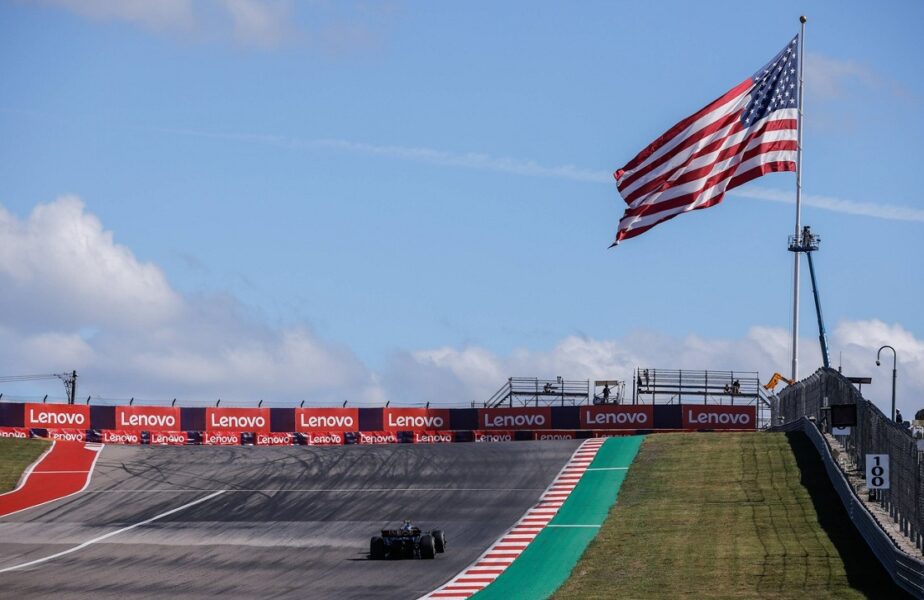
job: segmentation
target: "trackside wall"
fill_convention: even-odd
[[[135,406],[89,406],[83,405],[0,403],[0,435],[114,443],[219,444],[321,444],[510,441],[540,439],[569,439],[668,431],[756,430],[757,422],[756,406],[751,405],[588,405],[553,407],[461,408],[255,408]]]

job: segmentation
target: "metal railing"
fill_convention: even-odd
[[[541,406],[582,404],[588,402],[590,397],[590,380],[566,380],[559,377],[553,380],[534,378],[510,377],[505,384],[484,403],[484,407],[491,408],[506,405],[511,407],[516,406]]]
[[[782,424],[796,420],[804,416],[814,418],[825,433],[831,431],[827,407],[853,403],[857,408],[857,426],[849,428],[849,435],[838,436],[850,459],[859,471],[865,472],[865,455],[870,454],[888,454],[890,458],[890,489],[876,491],[877,499],[905,535],[921,550],[924,545],[924,465],[915,439],[903,425],[893,422],[873,404],[863,398],[858,390],[842,375],[835,370],[822,368],[809,377],[786,388],[779,395],[779,401],[772,418],[774,424]]]
[[[667,397],[670,402],[683,403],[684,396],[697,398],[696,402],[708,402],[710,398],[718,402],[727,401],[734,404],[736,399],[746,399],[750,402],[760,397],[760,385],[758,373],[745,371],[676,370],[645,368],[637,368],[634,373],[633,390],[633,403],[642,403],[648,398],[653,404],[659,396]]]
[[[826,441],[815,422],[810,421],[805,415],[773,428],[777,431],[803,431],[818,451],[831,482],[853,524],[884,568],[898,585],[917,598],[924,598],[924,561],[912,556],[901,550],[881,527],[844,474],[834,458]],[[800,389],[790,394],[788,400],[795,394],[800,394]]]

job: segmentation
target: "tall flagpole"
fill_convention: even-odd
[[[801,245],[801,203],[802,181],[802,165],[803,103],[803,90],[804,46],[806,17],[800,16],[801,28],[799,46],[799,84],[798,107],[799,114],[798,125],[797,171],[796,180],[796,211],[794,239],[796,245]],[[792,344],[792,369],[791,380],[798,381],[798,346],[799,324],[800,272],[800,251],[793,252],[794,259],[793,270],[793,288],[794,292],[793,303]]]

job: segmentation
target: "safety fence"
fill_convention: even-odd
[[[252,408],[145,406],[103,406],[0,403],[0,434],[19,437],[40,436],[55,439],[100,441],[106,443],[173,443],[180,444],[217,443],[318,444],[381,443],[417,441],[499,441],[507,439],[543,439],[549,436],[593,437],[595,432],[621,434],[658,431],[739,430],[756,430],[757,416],[755,406],[688,405],[596,405],[553,407],[475,408],[421,408],[399,407],[368,408]]]
[[[864,399],[849,380],[833,369],[819,369],[815,374],[781,391],[773,424],[787,423],[804,417],[814,418],[824,432],[832,433],[828,407],[843,404],[856,405],[857,425],[848,429],[848,433],[836,436],[846,451],[850,460],[859,472],[865,473],[865,458],[867,454],[887,454],[890,458],[890,489],[875,491],[876,499],[895,522],[904,535],[920,550],[924,545],[924,463],[916,441],[903,425],[894,422],[870,402]]]
[[[895,543],[880,526],[836,462],[826,441],[818,427],[820,423],[810,421],[806,416],[788,420],[784,425],[773,428],[778,431],[803,431],[818,451],[830,480],[854,525],[874,554],[896,583],[917,598],[924,598],[924,562],[898,548]],[[804,396],[797,399],[800,403],[805,400]],[[790,402],[794,399],[791,394],[787,398]],[[801,396],[801,392],[796,389],[796,394]]]

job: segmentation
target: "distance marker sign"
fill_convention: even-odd
[[[890,489],[889,463],[889,454],[866,454],[866,483],[868,489]]]

